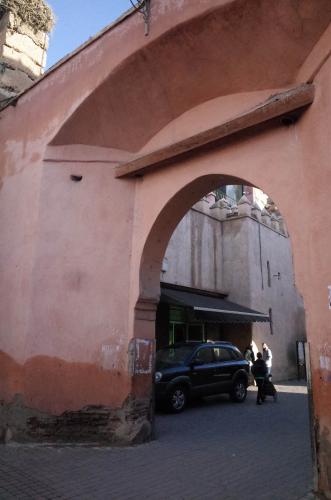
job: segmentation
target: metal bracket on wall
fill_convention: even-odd
[[[130,2],[135,10],[139,12],[139,13],[143,15],[145,27],[145,36],[149,35],[150,24],[151,4],[151,0],[130,0]]]

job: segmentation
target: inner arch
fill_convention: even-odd
[[[267,89],[281,88],[293,82],[300,67],[327,26],[331,17],[331,4],[329,0],[319,0],[319,8],[316,8],[316,0],[281,0],[274,2],[267,0],[235,0],[217,6],[170,30],[130,56],[119,65],[100,86],[96,88],[67,121],[52,141],[52,145],[83,144],[137,152],[159,131],[177,117],[202,103],[220,96]]]
[[[145,243],[142,255],[140,267],[140,293],[139,300],[154,300],[158,301],[160,290],[160,272],[162,260],[171,236],[177,225],[190,208],[206,194],[222,185],[240,184],[245,185],[252,185],[244,179],[223,175],[211,174],[202,176],[188,184],[174,195],[163,208],[156,219]]]

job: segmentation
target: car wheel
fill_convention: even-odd
[[[238,402],[242,402],[246,399],[247,393],[247,387],[245,381],[242,379],[238,379],[238,380],[234,382],[233,388],[231,393],[231,397],[233,401]]]
[[[186,388],[182,386],[177,386],[173,388],[172,388],[168,396],[168,409],[173,413],[179,413],[185,409],[187,403],[188,393]]]

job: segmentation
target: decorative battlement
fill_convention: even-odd
[[[216,203],[209,205],[206,197],[193,206],[194,209],[221,221],[232,220],[236,218],[249,217],[253,218],[258,222],[283,235],[288,237],[288,233],[283,218],[278,210],[274,210],[274,204],[267,205],[263,210],[256,203],[252,204],[244,194],[237,204],[230,204],[226,198],[219,199]]]

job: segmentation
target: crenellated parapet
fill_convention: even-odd
[[[211,216],[220,220],[221,221],[232,220],[237,218],[250,217],[254,219],[258,222],[283,235],[288,237],[286,226],[282,217],[278,210],[274,210],[274,204],[270,204],[261,210],[261,208],[255,203],[252,204],[245,194],[239,199],[238,204],[230,204],[226,198],[222,198],[208,208]]]
[[[251,205],[251,216],[257,220],[259,222],[261,222],[262,218],[261,213],[261,209],[258,204],[254,203],[252,207]]]

